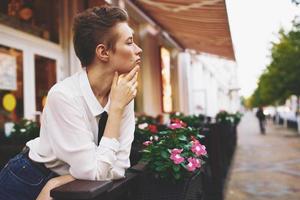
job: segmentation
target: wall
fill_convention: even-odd
[[[180,73],[178,73],[181,87],[180,91],[181,95],[180,102],[180,111],[190,114],[203,114],[214,117],[220,110],[226,110],[229,112],[236,112],[239,108],[239,97],[237,91],[238,89],[236,63],[232,61],[212,55],[206,54],[196,54],[189,52],[184,52],[178,57]],[[187,95],[189,99],[186,99]]]

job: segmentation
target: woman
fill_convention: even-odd
[[[81,62],[83,69],[79,72],[52,87],[48,94],[47,103],[43,111],[41,126],[40,137],[28,142],[25,149],[19,154],[8,162],[0,174],[0,199],[11,200],[31,200],[36,198],[49,179],[56,177],[55,181],[67,182],[74,179],[97,180],[119,179],[124,177],[125,171],[130,165],[129,156],[134,134],[134,109],[133,100],[137,92],[137,78],[139,67],[141,50],[133,41],[133,32],[127,23],[128,17],[125,11],[116,7],[103,7],[89,9],[76,16],[73,27],[74,35],[73,41],[76,54]]]

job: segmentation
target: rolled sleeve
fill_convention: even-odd
[[[110,138],[103,136],[101,139],[99,146],[99,148],[104,147],[102,148],[107,148],[115,152],[117,152],[119,150],[120,146],[120,145],[119,141],[114,138]]]

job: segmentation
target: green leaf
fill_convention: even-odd
[[[160,131],[159,134],[161,135],[165,135],[169,134],[169,131]]]
[[[165,168],[165,166],[164,165],[160,165],[160,166],[155,167],[155,170],[159,172],[164,170]]]
[[[169,153],[166,151],[161,151],[161,156],[166,159],[167,158],[169,158]]]
[[[185,135],[181,135],[177,138],[181,141],[187,141],[187,137]]]
[[[185,146],[184,144],[184,149],[189,150],[191,146],[190,144],[186,144]]]
[[[200,140],[201,139],[206,137],[203,135],[197,134],[197,136]]]
[[[175,172],[179,172],[180,170],[180,166],[178,165],[173,165],[173,167],[172,167]]]

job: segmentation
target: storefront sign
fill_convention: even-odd
[[[3,53],[0,52],[0,90],[17,90],[17,66],[16,57]]]

